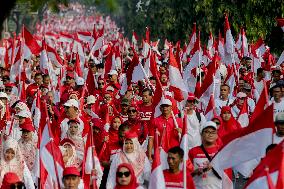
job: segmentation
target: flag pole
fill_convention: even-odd
[[[93,126],[91,126],[91,134],[90,132],[91,136],[90,135],[91,139],[91,147],[92,145],[91,149],[92,157],[93,169],[90,175],[90,180],[91,182],[89,183],[93,184],[93,185],[92,189],[97,189],[97,185],[96,182],[97,178],[95,174],[94,176],[96,177],[92,178],[92,177],[94,173],[95,167],[94,152],[94,147],[95,149],[93,138]]]

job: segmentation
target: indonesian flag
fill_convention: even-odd
[[[139,60],[138,56],[134,49],[133,48],[134,54],[134,55],[128,69],[126,75],[127,73],[127,82],[128,86],[133,82],[139,82],[137,81],[142,80],[146,77],[144,68],[143,67]]]
[[[62,188],[63,186],[62,179],[64,167],[64,164],[61,152],[58,146],[54,142],[53,137],[50,126],[49,120],[47,116],[47,110],[45,105],[43,113],[42,111],[42,116],[39,131],[38,150],[36,156],[36,160],[34,170],[35,177],[40,179],[39,187],[44,189],[55,188]]]
[[[214,41],[213,37],[212,32],[210,32],[209,39],[207,44],[207,48],[209,52],[210,57],[213,57],[215,52],[214,45]]]
[[[234,63],[234,57],[233,59],[234,49],[234,41],[233,37],[231,33],[230,26],[228,19],[228,17],[229,16],[225,15],[225,28],[224,26],[225,32],[225,43],[224,47],[225,57],[225,61],[226,65],[230,65]]]
[[[223,175],[223,171],[228,168],[234,167],[250,160],[264,156],[266,147],[271,144],[273,137],[273,133],[275,128],[273,118],[273,105],[271,105],[256,118],[254,122],[253,122],[247,127],[232,132],[226,135],[222,138],[223,146],[219,152],[215,156],[211,162],[211,164],[215,170],[220,174],[218,175]],[[263,140],[258,140],[261,138]]]
[[[58,42],[71,43],[73,42],[73,35],[70,34],[65,32],[60,32],[60,33],[59,37]]]
[[[22,43],[20,40],[18,43],[18,48],[16,50],[16,54],[14,62],[12,62],[10,70],[10,78],[11,82],[15,82],[16,81],[16,77],[21,74],[20,73],[22,68]]]
[[[80,41],[88,43],[91,43],[92,39],[93,41],[92,33],[88,31],[81,31],[77,32],[77,37]]]
[[[98,50],[102,47],[103,47],[104,37],[103,36],[99,36],[95,41],[92,47],[91,52],[92,54],[96,53],[94,52]]]
[[[51,64],[50,63],[48,59],[47,53],[45,49],[42,49],[40,56],[40,68],[41,72],[43,72],[45,74],[50,74],[52,69],[53,69]],[[43,43],[45,43],[44,41]]]
[[[230,97],[232,97],[234,93],[234,89],[237,83],[236,84],[237,79],[235,78],[237,78],[234,65],[230,65],[228,66],[227,67],[227,76],[224,82],[225,83],[229,86],[230,86],[231,90],[230,91]]]
[[[247,127],[249,125],[249,121],[248,108],[247,100],[246,99],[242,107],[242,108],[239,113],[237,120],[240,124],[243,127]]]
[[[253,45],[253,49],[255,50],[258,57],[262,57],[262,56],[265,52],[266,51],[265,44],[262,38],[259,38],[257,42]]]
[[[155,136],[155,142],[154,155],[152,167],[152,171],[150,177],[149,184],[148,188],[151,189],[166,189],[166,186],[163,171],[160,158],[160,150],[158,140],[158,136]]]
[[[135,31],[133,29],[132,34],[132,42],[133,46],[136,46],[139,39]]]
[[[188,64],[186,69],[191,70],[196,67],[201,65],[202,57],[202,52],[200,44],[200,30],[199,33],[198,37],[195,42],[193,47],[190,53],[192,56],[189,63]]]
[[[37,130],[38,130],[40,125],[41,113],[40,108],[41,110],[40,103],[40,96],[41,98],[40,90],[38,90],[36,94],[37,95],[36,98],[34,98],[31,110],[31,112],[33,116],[33,122],[36,129]]]
[[[57,67],[62,67],[63,63],[61,58],[58,54],[55,49],[46,44],[45,49],[47,53],[47,55],[50,61],[52,61],[53,64]]]
[[[160,106],[163,99],[164,98],[166,98],[163,95],[163,91],[162,86],[160,82],[160,80],[156,80],[158,81],[156,87],[156,89],[154,93],[153,100],[153,112],[152,114],[154,118],[155,118],[161,115]]]
[[[192,33],[190,37],[189,38],[189,43],[186,49],[186,54],[188,54],[188,56],[191,52],[194,46],[197,39],[196,28],[196,23],[194,23],[193,26]]]
[[[170,46],[169,53],[169,74],[170,90],[172,90],[174,94],[174,99],[180,102],[188,97],[187,96],[188,91],[184,82],[181,74],[179,68],[172,51],[172,49]]]
[[[90,185],[92,182],[93,186],[93,189],[95,188],[99,188],[101,182],[102,174],[103,176],[103,171],[95,149],[94,142],[92,137],[93,133],[92,134],[92,129],[90,129],[88,134],[87,139],[85,146],[85,152],[83,164],[83,174],[82,179],[83,177],[85,189],[90,189]],[[95,169],[97,173],[97,174],[96,178],[92,173]],[[92,178],[92,180],[89,179]]]
[[[210,96],[210,97],[207,107],[205,111],[205,116],[207,120],[211,120],[213,117],[217,115],[216,110],[215,102],[214,98],[214,94],[212,93]]]
[[[268,99],[268,95],[267,86],[265,81],[263,81],[263,88],[262,93],[261,93],[259,98],[256,104],[253,114],[251,115],[250,122],[253,122],[255,118],[256,119],[259,115],[261,115],[264,110],[267,106],[269,102]]]
[[[19,98],[22,102],[26,102],[26,86],[25,81],[19,81],[20,83],[19,87],[19,91],[20,95]]]
[[[284,61],[284,51],[283,51],[278,59],[278,60],[275,66],[280,66]]]
[[[278,18],[277,20],[276,18],[278,26],[282,28],[281,29],[283,30],[284,33],[284,18]]]
[[[24,44],[23,51],[24,57],[25,59],[29,59],[30,58],[32,54],[37,55],[41,52],[41,48],[34,37],[33,36],[26,28],[27,27],[23,26],[22,36],[24,40]]]
[[[245,189],[274,189],[272,188],[279,189],[283,189],[284,187],[284,141],[283,141],[279,144],[269,152],[268,153],[266,157],[262,159],[258,166],[255,169],[252,175],[248,181],[245,187]]]
[[[215,53],[215,55],[212,62],[208,65],[208,73],[207,73],[203,82],[201,86],[200,91],[195,91],[195,93],[196,97],[203,100],[204,104],[205,104],[210,101],[209,100],[214,88],[214,77],[216,74],[216,69],[218,57]]]
[[[219,54],[223,61],[226,62],[224,61],[225,55],[224,39],[222,37],[221,32],[219,32],[218,41],[217,45],[218,51]]]

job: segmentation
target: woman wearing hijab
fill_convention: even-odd
[[[60,142],[60,146],[59,146],[61,151],[65,167],[75,167],[81,170],[81,167],[82,161],[78,156],[76,152],[75,145],[71,139],[65,138]]]
[[[76,119],[70,119],[68,122],[69,127],[67,131],[67,136],[66,138],[70,139],[74,144],[75,145],[75,149],[79,158],[82,159],[83,159],[84,153],[84,149],[85,145],[83,137],[80,135],[79,130],[79,126],[80,122]]]
[[[32,176],[28,168],[20,151],[19,145],[18,145],[17,141],[12,138],[8,138],[4,143],[3,148],[3,150],[1,154],[0,167],[0,185],[2,184],[4,177],[5,173],[11,172],[16,173],[20,180],[24,182],[26,188],[29,189],[35,189],[33,181]]]
[[[137,181],[140,186],[147,187],[147,182],[149,179],[151,171],[151,165],[144,151],[139,143],[137,134],[134,132],[129,132],[125,133],[125,138],[123,148],[123,150],[115,155],[112,162],[110,167],[110,171],[108,176],[106,188],[111,189],[115,187],[115,170],[117,170],[117,167],[122,163],[127,163],[132,165]]]
[[[131,165],[126,163],[123,163],[119,165],[116,171],[116,184],[115,189],[143,189],[143,187],[138,185],[137,180],[134,171]]]
[[[218,134],[221,138],[225,135],[233,131],[241,128],[241,126],[238,121],[234,118],[231,112],[231,107],[229,106],[223,106],[221,110],[221,117],[223,122],[220,126],[218,130]]]

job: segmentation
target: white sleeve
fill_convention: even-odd
[[[25,186],[26,189],[35,189],[35,188],[32,176],[25,162],[24,163],[23,178]]]
[[[148,158],[149,157],[145,157],[144,169],[143,174],[144,180],[150,181],[148,180],[150,180],[151,168],[151,164]]]
[[[201,119],[200,126],[204,125],[207,121],[203,113],[200,113],[201,117]]]
[[[106,187],[106,189],[111,189],[115,188],[116,182],[116,172],[119,162],[119,153],[115,155],[112,162],[111,163],[110,169],[108,175]]]

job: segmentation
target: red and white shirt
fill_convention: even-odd
[[[198,176],[199,175],[194,176],[193,179],[196,189],[222,189],[222,180],[216,177],[212,171],[211,169],[210,171],[208,171],[202,175]],[[192,148],[189,152],[189,157],[192,162],[194,166],[194,169],[203,169],[209,162],[209,161],[206,156],[202,150],[200,146],[199,146]],[[218,146],[213,146],[215,147],[205,148],[209,156],[212,157],[218,152]]]

